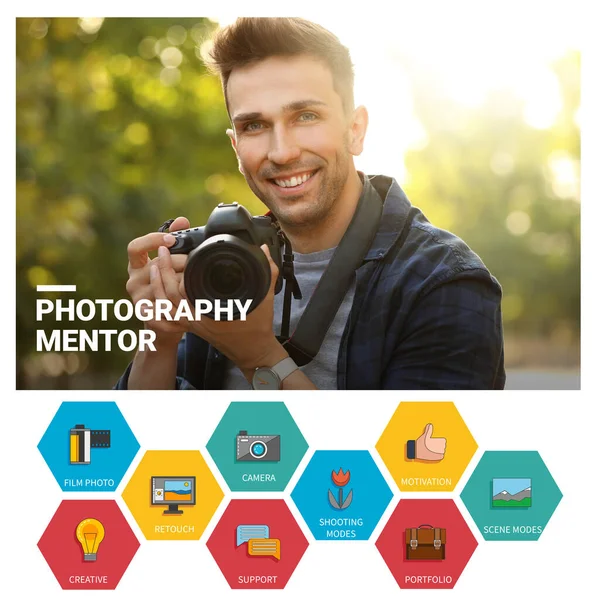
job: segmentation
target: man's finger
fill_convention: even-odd
[[[185,217],[177,217],[169,227],[169,232],[178,231],[188,229],[191,227],[189,220]]]
[[[158,265],[156,262],[153,262],[150,267],[150,281],[152,290],[154,295],[154,299],[166,299],[166,295],[163,284]]]
[[[131,263],[128,264],[127,271],[129,276],[129,280],[132,285],[137,285],[142,282],[148,283],[149,279],[149,268],[150,262],[146,262],[144,266],[140,268],[134,268]]]
[[[127,292],[131,295],[135,293],[140,286],[147,286],[150,282],[150,269],[152,264],[158,265],[158,257],[150,260],[141,268],[135,269],[130,263],[128,266],[128,270],[129,278],[126,285]],[[171,258],[173,268],[177,275],[182,275],[184,270],[187,259],[187,255],[172,255]]]
[[[177,274],[183,272],[188,256],[184,254],[175,254],[170,256],[171,262],[172,267]]]
[[[130,242],[127,248],[129,262],[132,268],[140,268],[144,267],[148,260],[148,252],[156,250],[162,245],[164,245],[164,238],[165,234],[160,232],[154,232],[135,239]]]
[[[269,263],[271,274],[271,281],[270,290],[273,294],[279,274],[279,270],[277,265],[272,258],[267,244],[262,244],[261,249],[265,255]]]
[[[431,439],[433,431],[433,426],[430,422],[429,424],[427,424],[424,432],[425,438],[425,440],[427,440]]]
[[[158,248],[158,266],[160,273],[166,296],[175,306],[181,299],[179,292],[179,280],[173,266],[170,253],[166,247],[162,246]]]
[[[189,299],[186,292],[185,287],[185,283],[183,275],[183,273],[178,273],[178,277],[179,281],[178,288],[179,293],[182,298],[189,302]]]

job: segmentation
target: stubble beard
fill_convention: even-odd
[[[285,205],[257,186],[253,179],[245,176],[248,185],[252,191],[269,209],[275,216],[281,225],[291,229],[304,228],[323,227],[330,219],[337,200],[340,196],[349,176],[350,156],[348,149],[344,148],[344,150],[336,155],[335,168],[331,173],[327,173],[327,167],[321,168],[316,175],[321,178],[320,184],[315,197],[309,201],[303,200],[303,195],[291,196],[286,200],[290,205]],[[299,209],[295,202],[302,202],[303,206]]]

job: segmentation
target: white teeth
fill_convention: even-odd
[[[277,179],[274,180],[277,185],[281,187],[295,187],[307,181],[312,175],[312,173],[308,173],[300,177],[293,177],[290,179],[285,180]]]

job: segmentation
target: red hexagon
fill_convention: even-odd
[[[453,588],[478,544],[453,500],[445,499],[402,499],[394,511],[376,543],[378,549],[400,588],[426,589]],[[429,543],[435,539],[441,540],[444,547],[432,552]],[[418,549],[408,550],[413,539]],[[443,558],[437,559],[431,556],[438,556],[437,552],[443,552]]]
[[[284,588],[308,546],[308,542],[283,500],[232,500],[228,506],[208,541],[207,546],[232,589],[280,589]]]
[[[137,550],[140,544],[115,501],[111,500],[63,500],[38,543],[39,548],[59,583],[63,589],[115,589]]]

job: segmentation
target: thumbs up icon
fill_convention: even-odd
[[[439,462],[444,458],[446,449],[447,439],[440,437],[433,437],[433,425],[430,423],[425,426],[424,432],[415,440],[408,440],[406,443],[406,457],[410,460],[420,460],[430,462]]]

